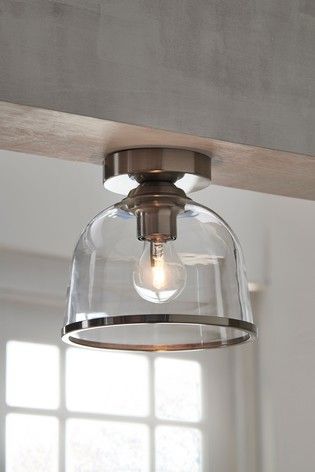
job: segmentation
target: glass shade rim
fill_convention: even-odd
[[[235,345],[250,341],[254,341],[257,337],[257,328],[255,324],[241,319],[204,315],[172,314],[141,314],[137,315],[120,315],[100,317],[71,323],[64,326],[61,333],[62,340],[68,344],[82,347],[112,350],[136,351],[151,352],[174,352],[198,350],[202,350]],[[148,344],[148,345],[112,343],[83,339],[75,337],[78,333],[87,332],[93,329],[119,326],[138,325],[147,325],[149,324],[195,325],[204,326],[212,326],[224,328],[231,328],[240,331],[240,336],[231,338],[206,342],[174,344],[163,345],[155,344]]]

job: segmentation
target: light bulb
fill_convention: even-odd
[[[184,266],[181,262],[175,249],[172,241],[165,242],[157,241],[144,241],[144,249],[139,261],[136,265],[133,275],[133,281],[135,289],[142,298],[153,303],[162,303],[167,302],[177,297],[182,291],[186,283],[186,271]]]

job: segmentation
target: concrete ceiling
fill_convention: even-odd
[[[2,0],[0,15],[0,41],[2,45],[0,87],[0,98],[5,101],[126,123],[138,124],[232,142],[311,155],[315,153],[314,121],[315,117],[315,12],[313,0],[240,0],[236,2],[229,0],[174,0],[170,1],[114,0]]]

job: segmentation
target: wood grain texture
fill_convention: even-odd
[[[87,117],[8,103],[0,101],[0,148],[4,149],[69,160],[101,164],[106,153],[115,150],[134,147],[159,146],[182,147],[213,154],[213,183],[224,186],[305,199],[315,200],[315,157],[237,144],[184,134]]]

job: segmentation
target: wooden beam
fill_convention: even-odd
[[[96,164],[101,164],[105,153],[115,150],[136,147],[160,145],[174,147],[183,147],[213,154],[213,184],[279,195],[315,200],[315,157],[304,155],[238,144],[185,134],[175,133],[158,129],[132,125],[43,109],[29,107],[0,101],[0,148],[10,150],[50,157]]]

